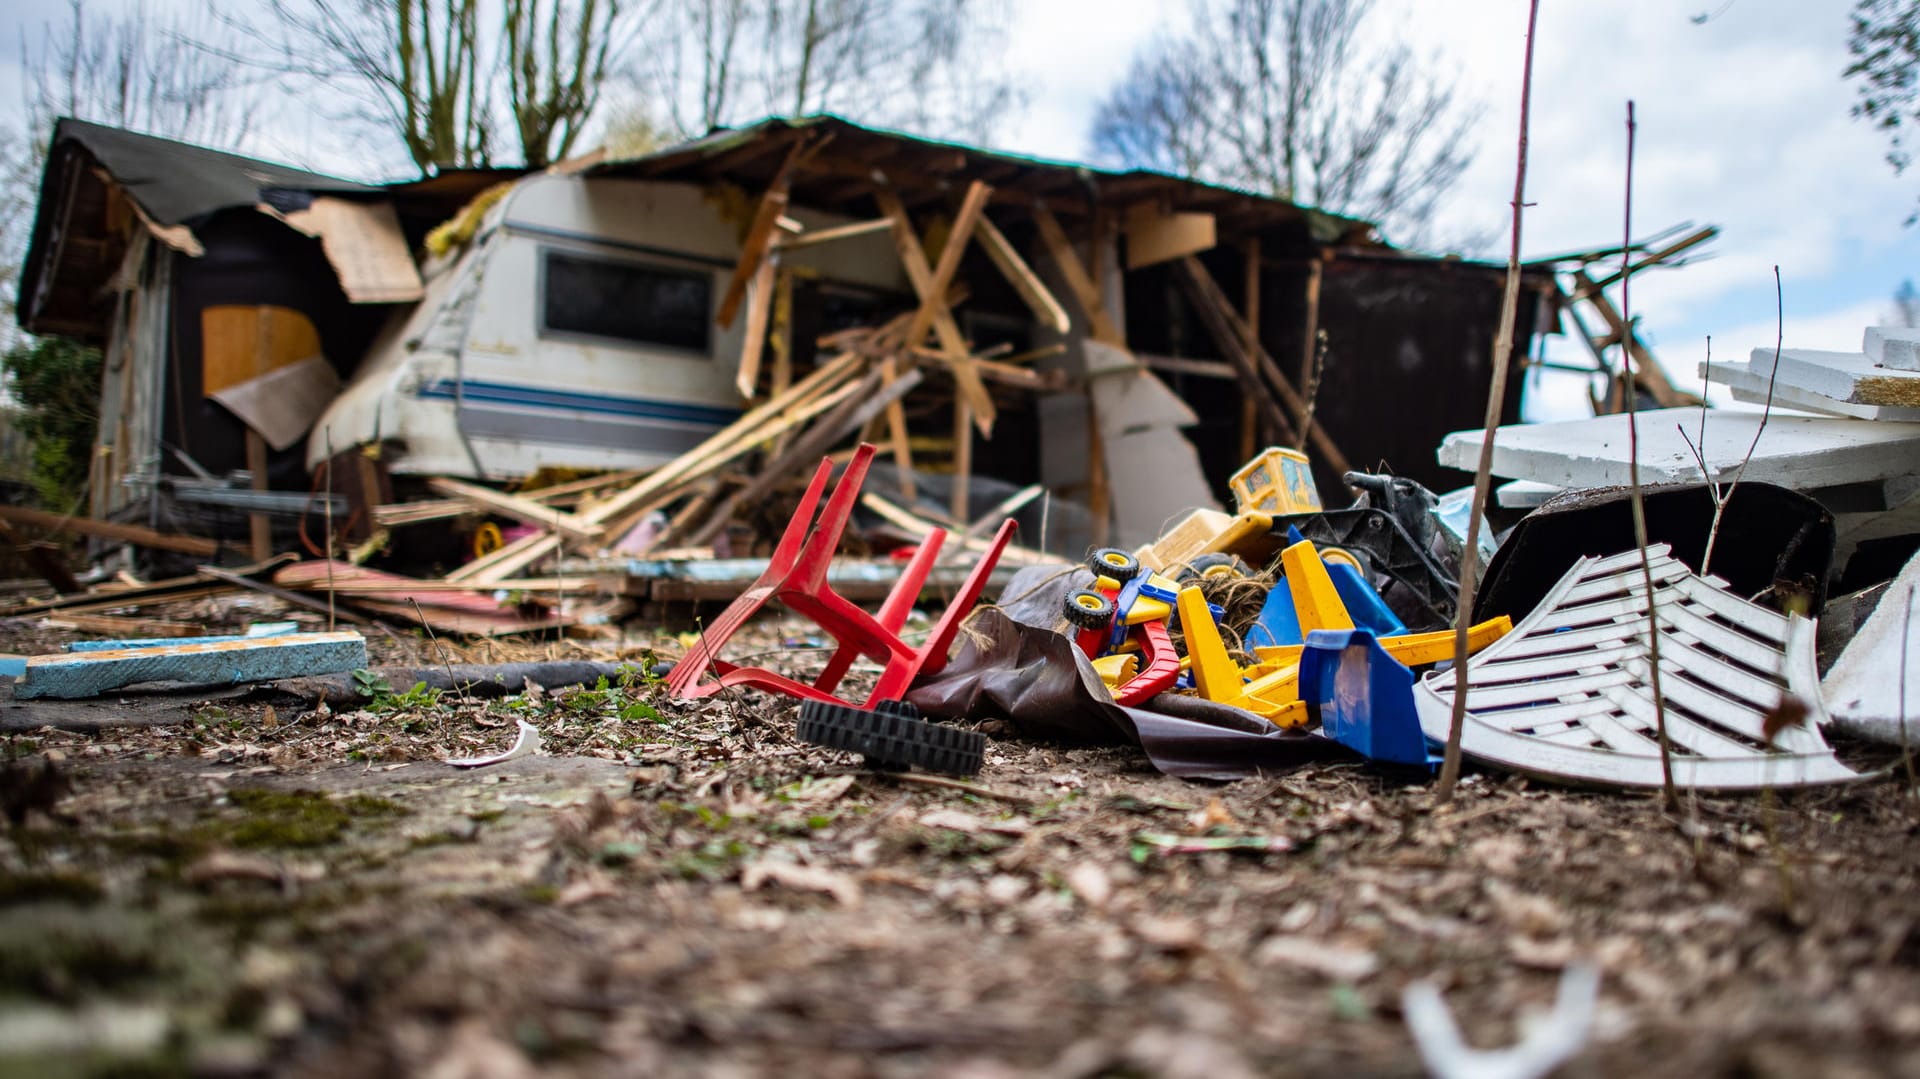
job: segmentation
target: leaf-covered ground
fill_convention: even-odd
[[[684,705],[639,676],[620,684],[477,704],[394,689],[367,711],[301,710],[221,702],[143,710],[101,699],[104,726],[9,731],[9,801],[30,807],[0,842],[0,1076],[242,1074],[489,1077],[532,1075],[1086,1076],[1419,1075],[1400,1009],[1401,988],[1417,978],[1437,981],[1471,1041],[1489,1047],[1517,1037],[1523,1014],[1550,1005],[1562,968],[1583,961],[1603,971],[1592,1044],[1566,1074],[1646,1076],[1920,1074],[1920,812],[1903,771],[1850,788],[1697,799],[1675,815],[1647,796],[1555,790],[1497,774],[1471,775],[1453,806],[1435,810],[1428,785],[1356,765],[1321,766],[1221,786],[1166,779],[1129,749],[1072,749],[994,739],[979,779],[963,787],[864,772],[856,759],[796,742],[793,702],[745,692]],[[544,754],[472,772],[438,762],[506,749],[522,717],[542,732]],[[379,659],[439,662],[445,642],[376,641]],[[767,627],[763,647],[800,671],[821,659]],[[1201,852],[1203,838],[1249,849]],[[51,758],[60,780],[35,779]]]

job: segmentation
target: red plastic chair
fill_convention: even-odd
[[[857,657],[865,656],[882,665],[883,673],[861,708],[902,697],[917,675],[940,671],[961,621],[972,608],[1017,525],[1010,517],[1001,525],[990,546],[921,646],[914,648],[898,636],[947,536],[937,528],[925,538],[876,616],[832,592],[826,575],[875,452],[875,446],[862,442],[816,521],[812,518],[833,470],[830,458],[822,461],[762,575],[707,627],[699,640],[675,666],[667,682],[676,699],[697,699],[735,684],[829,703],[850,704],[832,694]],[[731,665],[717,657],[727,640],[771,599],[810,619],[840,643],[821,675],[810,685],[762,668]]]

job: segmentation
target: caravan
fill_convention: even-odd
[[[307,449],[310,468],[334,449],[369,443],[390,446],[386,464],[396,474],[508,478],[550,467],[618,469],[657,466],[691,448],[737,417],[743,404],[735,383],[747,330],[744,316],[720,326],[715,318],[740,250],[741,214],[711,189],[689,183],[546,173],[519,179],[489,207],[465,247],[425,266],[426,297],[412,309],[396,312],[338,399],[317,423]],[[872,233],[788,256],[812,329],[833,330],[815,315],[854,325],[908,306],[909,292],[886,234]],[[792,217],[808,229],[831,227],[849,219],[795,209]]]

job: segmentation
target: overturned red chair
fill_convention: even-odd
[[[692,699],[710,695],[727,686],[744,686],[813,700],[852,704],[832,694],[857,657],[867,656],[884,669],[863,707],[901,698],[918,674],[939,672],[961,621],[972,609],[1017,525],[1011,517],[1002,524],[987,550],[922,645],[915,649],[898,636],[946,538],[945,529],[934,529],[924,540],[875,616],[833,592],[827,581],[828,570],[875,452],[874,445],[861,443],[816,521],[812,518],[832,473],[831,459],[822,461],[764,571],[705,631],[669,675],[669,687],[676,698]],[[771,599],[808,618],[839,643],[823,672],[809,685],[765,669],[731,664],[717,658],[726,641]]]

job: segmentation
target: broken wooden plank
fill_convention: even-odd
[[[1219,348],[1240,366],[1240,360],[1247,361],[1244,366],[1254,369],[1296,414],[1307,414],[1306,403],[1264,348],[1256,348],[1250,356],[1246,355],[1244,346],[1249,337],[1244,322],[1203,264],[1196,257],[1188,256],[1178,262],[1182,278]],[[1348,460],[1317,420],[1311,420],[1307,433],[1313,444],[1332,468],[1343,474],[1353,470]],[[1274,426],[1291,444],[1294,427],[1282,417]]]
[[[1216,243],[1216,222],[1213,213],[1168,212],[1155,199],[1128,206],[1125,218],[1127,245],[1127,269],[1133,270],[1210,250]]]
[[[992,193],[992,188],[978,180],[970,184],[952,224],[920,306],[910,324],[906,339],[911,344],[916,344],[924,339],[936,314],[945,309],[945,296],[963,259],[965,251],[984,212],[984,208]]]
[[[383,504],[373,507],[371,514],[374,524],[381,527],[394,527],[454,518],[475,513],[475,507],[466,501],[458,499],[434,499],[400,503]]]
[[[1031,310],[1039,323],[1060,334],[1067,333],[1071,325],[1069,317],[1058,300],[989,218],[982,216],[975,229],[982,246],[996,266]]]
[[[69,642],[62,649],[67,652],[92,652],[167,645],[207,643],[249,639],[261,639],[284,636],[299,632],[298,623],[259,623],[244,634],[225,634],[201,636],[136,638],[104,640],[84,640]]]
[[[766,466],[761,473],[721,503],[710,518],[686,540],[690,545],[706,545],[720,533],[740,505],[756,503],[810,462],[814,462],[835,444],[863,426],[886,407],[889,402],[896,401],[920,383],[924,375],[918,370],[909,370],[884,385],[881,372],[875,369],[858,385],[859,391],[837,409],[796,438],[790,447]]]
[[[29,658],[24,676],[15,684],[15,696],[20,699],[50,698],[73,699],[90,697],[135,684],[165,682],[199,685],[231,684],[365,669],[368,664],[364,638],[353,632],[332,632],[199,644],[181,644],[147,648],[36,656]]]
[[[735,382],[736,389],[743,399],[752,399],[756,392],[772,309],[773,297],[777,272],[777,253],[771,251],[761,261],[752,278],[747,321],[743,335],[741,352]]]
[[[335,580],[332,590],[341,595],[397,595],[420,594],[422,603],[437,603],[436,597],[451,593],[482,595],[498,592],[562,593],[585,594],[602,590],[603,582],[594,577],[556,576],[541,577],[505,578],[483,582],[469,582],[425,579],[386,580],[349,578]],[[303,579],[289,586],[309,592],[328,590],[325,579]]]
[[[1233,380],[1239,377],[1234,365],[1227,362],[1175,357],[1145,353],[1135,353],[1135,358],[1143,365],[1150,369],[1213,379]]]
[[[755,216],[742,242],[740,256],[734,267],[716,314],[716,323],[723,328],[731,328],[748,285],[778,238],[777,224],[787,209],[791,169],[807,148],[808,142],[803,138],[795,143],[772,180],[758,205]]]
[[[527,498],[445,477],[435,477],[429,480],[429,486],[438,493],[467,501],[490,511],[528,524],[551,529],[570,539],[585,542],[596,540],[603,534],[604,528],[598,524]]]
[[[13,524],[31,525],[55,532],[63,532],[121,541],[142,547],[210,558],[220,551],[222,545],[217,541],[186,535],[162,532],[141,526],[81,517],[73,517],[21,507],[0,505],[0,519]]]
[[[805,232],[797,236],[783,238],[779,246],[785,250],[793,250],[855,237],[885,230],[891,227],[891,221],[885,217]]]
[[[968,345],[950,311],[943,305],[933,314],[932,325],[943,353],[943,359],[951,368],[957,387],[974,411],[974,420],[983,435],[990,436],[997,413],[990,397],[970,363]],[[873,193],[876,201],[892,222],[892,234],[898,255],[919,300],[924,305],[932,298],[944,296],[933,291],[933,274],[904,206],[892,189],[881,183],[874,186]],[[909,339],[909,346],[920,343]]]
[[[1065,389],[1068,382],[1066,372],[1061,370],[1036,370],[988,360],[975,359],[975,368],[985,380],[1038,391],[1059,391]]]
[[[969,552],[982,553],[992,548],[991,541],[953,535],[945,528],[919,516],[876,493],[868,492],[861,495],[860,503],[879,517],[917,539],[924,540],[936,530],[947,534],[946,542],[954,542]],[[1008,563],[1031,564],[1059,562],[1058,558],[1009,543],[1002,553],[1001,560]]]
[[[862,357],[850,352],[837,357],[798,382],[785,395],[779,395],[756,407],[691,450],[651,473],[645,479],[617,493],[583,513],[583,518],[599,525],[621,517],[634,507],[653,498],[670,486],[697,473],[698,469],[716,460],[730,460],[761,440],[759,433],[770,423],[778,422],[786,411],[816,392],[838,384],[862,363]]]
[[[1095,339],[1118,346],[1124,346],[1124,334],[1105,307],[1100,288],[1079,257],[1054,215],[1044,205],[1034,208],[1034,216],[1041,238],[1088,319],[1089,327]]]
[[[600,475],[518,492],[521,497],[541,502],[548,502],[576,495],[586,495],[606,488],[634,482],[646,475],[648,470],[635,469],[607,473]]]
[[[48,628],[67,628],[81,632],[130,637],[155,638],[192,638],[206,635],[206,627],[200,624],[160,619],[148,619],[67,613],[48,620]]]
[[[374,625],[374,621],[337,605],[254,579],[239,573],[212,566],[202,566],[197,570],[201,574],[230,586],[235,586],[275,597],[286,603],[326,615],[335,621],[364,626]]]

